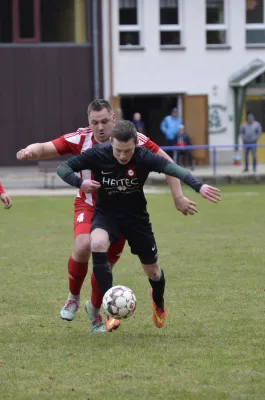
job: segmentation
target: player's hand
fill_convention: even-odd
[[[85,179],[82,183],[80,190],[86,193],[91,193],[96,191],[101,187],[100,183],[94,180],[91,180]]]
[[[199,193],[203,198],[207,199],[212,202],[216,203],[220,201],[221,199],[221,193],[219,189],[208,185],[206,184],[204,184],[201,188]]]
[[[5,193],[1,193],[0,196],[1,201],[3,202],[5,206],[4,208],[6,209],[10,209],[12,206],[12,200],[10,196]]]
[[[21,150],[17,152],[16,156],[18,160],[31,160],[33,156],[32,152],[30,148],[24,148],[26,149],[21,149]]]
[[[196,203],[193,201],[192,201],[185,197],[182,196],[175,199],[175,205],[176,209],[186,216],[189,215],[193,215],[198,212],[197,208],[196,207]]]

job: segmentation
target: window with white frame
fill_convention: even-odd
[[[205,9],[206,15],[205,14],[206,26],[206,46],[218,46],[227,45],[227,19],[226,15],[227,15],[226,9],[227,5],[227,0],[206,0],[205,6],[206,5]]]
[[[119,44],[121,47],[128,46],[140,46],[141,42],[140,32],[139,15],[139,0],[119,0]]]
[[[265,0],[246,0],[246,45],[265,45]]]
[[[182,35],[180,21],[180,4],[182,0],[160,0],[160,46],[164,47],[169,46],[180,46],[182,43]]]

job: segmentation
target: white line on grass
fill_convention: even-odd
[[[57,189],[40,189],[42,188],[36,189],[30,188],[28,189],[8,189],[6,190],[10,196],[14,197],[19,196],[23,197],[28,196],[28,197],[51,196],[73,196],[75,197],[77,193],[76,189],[67,188]],[[169,189],[165,188],[165,189],[161,188],[153,187],[146,186],[144,189],[145,193],[150,194],[155,194],[170,193]]]
[[[26,196],[30,197],[47,196],[75,196],[78,192],[74,189],[7,189],[8,194],[13,197],[20,196],[24,197]],[[224,197],[243,196],[255,196],[263,194],[262,192],[248,191],[243,192],[239,191],[232,192],[222,193],[223,199]],[[159,188],[152,186],[145,186],[144,190],[146,194],[161,194],[170,193],[170,190],[166,188]],[[183,195],[194,195],[194,192],[190,190],[185,190]]]

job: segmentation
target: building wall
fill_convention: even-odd
[[[218,116],[221,120],[221,127],[209,129],[209,144],[234,144],[234,116],[233,93],[228,84],[228,80],[231,75],[247,63],[258,57],[265,61],[265,48],[245,48],[245,0],[239,0],[227,1],[228,48],[208,49],[205,44],[205,0],[182,0],[182,29],[184,37],[183,49],[160,49],[159,38],[159,0],[141,0],[141,26],[143,37],[143,49],[119,49],[118,36],[118,0],[112,0],[112,7],[113,90],[112,96],[139,93],[145,94],[158,93],[208,94],[209,118],[214,117],[217,109]],[[109,12],[106,1],[103,12],[104,31],[104,57],[105,95],[110,96],[109,44],[108,23]]]
[[[0,76],[0,148],[4,150],[1,155],[0,165],[17,165],[16,152],[30,143],[48,141],[62,134],[75,131],[78,127],[87,126],[87,116],[86,112],[88,104],[95,98],[95,76],[98,76],[98,92],[102,97],[103,85],[102,72],[101,19],[101,1],[97,2],[98,12],[98,31],[93,33],[94,22],[92,17],[93,13],[92,2],[88,0],[77,0],[75,4],[75,13],[71,18],[80,29],[75,29],[76,41],[85,42],[81,44],[69,43],[0,43],[0,57],[1,61]],[[95,74],[95,66],[94,62],[95,56],[93,34],[97,35],[99,52],[97,74]],[[69,17],[68,6],[65,13],[68,17],[63,21],[67,22]],[[88,11],[84,17],[86,3]],[[58,25],[54,24],[53,28],[57,29]]]
[[[78,127],[87,125],[86,109],[89,102],[93,100],[93,82],[91,78],[94,72],[91,64],[92,54],[92,49],[84,46],[66,47],[42,47],[36,48],[24,47],[18,48],[0,48],[1,64],[0,85],[1,89],[0,104],[0,148],[2,149],[0,165],[16,165],[16,152],[30,143],[48,141],[65,133],[75,131]]]

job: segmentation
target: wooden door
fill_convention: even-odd
[[[208,95],[186,95],[182,97],[182,109],[183,119],[186,131],[191,136],[192,145],[208,145]],[[192,151],[193,158],[196,165],[204,165],[208,164],[208,149],[198,149]]]
[[[119,120],[123,118],[122,113],[121,103],[121,99],[118,95],[117,97],[113,97],[110,99],[110,103],[113,109],[113,111],[116,115],[117,120]]]

